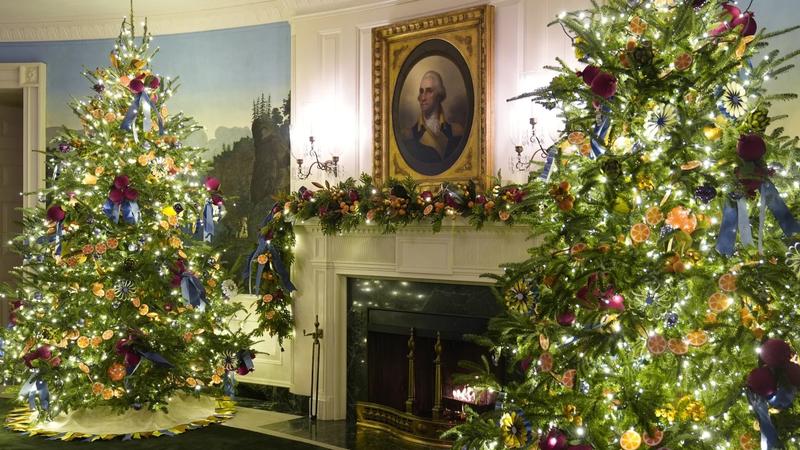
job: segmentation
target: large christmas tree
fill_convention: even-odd
[[[485,343],[506,357],[514,381],[501,385],[488,372],[464,380],[498,391],[497,410],[455,429],[456,448],[626,449],[800,449],[800,409],[793,400],[800,383],[798,309],[800,253],[793,237],[800,229],[791,212],[799,206],[797,139],[786,137],[769,112],[773,103],[796,96],[768,92],[769,81],[792,67],[788,62],[798,51],[784,56],[767,48],[768,38],[781,34],[759,31],[752,11],[716,0],[609,0],[590,9],[562,15],[554,22],[569,34],[581,64],[575,68],[561,60],[550,86],[534,93],[534,99],[559,113],[564,121],[563,135],[550,151],[542,177],[525,188],[530,194],[513,210],[539,218],[532,228],[541,243],[526,262],[510,266],[498,284],[508,311],[493,321]]]
[[[110,57],[110,66],[85,72],[92,95],[70,105],[82,124],[82,131],[64,130],[49,157],[53,176],[39,196],[44,205],[24,212],[24,233],[13,242],[25,259],[21,267],[15,268],[16,284],[4,293],[13,303],[12,322],[5,334],[3,379],[23,385],[20,396],[40,412],[39,417],[55,417],[58,413],[107,405],[118,410],[165,407],[174,393],[214,394],[231,393],[233,370],[243,374],[252,369],[249,335],[231,328],[230,319],[240,308],[230,301],[236,286],[224,280],[216,256],[208,243],[213,233],[213,219],[222,205],[218,180],[202,177],[207,164],[199,157],[203,150],[182,145],[183,138],[199,128],[191,118],[168,112],[167,102],[174,93],[174,82],[151,71],[150,34],[136,40],[132,23],[126,21]]]

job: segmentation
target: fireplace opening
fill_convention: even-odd
[[[482,335],[487,329],[489,319],[498,314],[500,307],[488,286],[448,284],[403,280],[348,278],[348,378],[347,382],[348,420],[359,423],[368,422],[382,429],[400,428],[416,436],[425,428],[433,441],[438,437],[438,424],[445,430],[462,419],[464,404],[478,410],[493,408],[494,400],[492,393],[476,391],[470,386],[456,385],[452,381],[453,374],[466,372],[458,365],[459,361],[481,362],[482,356],[489,359],[496,375],[501,378],[505,371],[501,361],[492,360],[487,349],[467,340],[466,335]],[[416,419],[427,421],[424,425],[407,423]]]

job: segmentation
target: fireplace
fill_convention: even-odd
[[[347,279],[348,315],[347,357],[348,361],[347,391],[348,399],[348,420],[402,432],[404,427],[419,440],[419,423],[425,423],[431,442],[436,440],[440,430],[447,429],[462,418],[462,405],[468,403],[474,408],[491,408],[493,400],[487,393],[475,393],[470,387],[453,384],[453,374],[466,372],[458,366],[460,361],[480,362],[482,355],[492,360],[486,349],[469,341],[465,336],[482,334],[486,331],[489,319],[497,314],[499,307],[489,287],[478,285],[454,284],[352,277]],[[492,361],[497,376],[503,375],[502,361]],[[407,424],[407,420],[414,420],[416,425]],[[435,379],[438,365],[439,380]]]

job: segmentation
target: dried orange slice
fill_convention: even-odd
[[[672,338],[667,342],[667,346],[672,353],[676,355],[685,355],[688,351],[688,345],[682,339],[676,339]]]
[[[731,298],[722,292],[718,291],[709,297],[708,302],[709,307],[712,311],[716,313],[720,313],[728,309],[733,302]]]
[[[646,445],[653,447],[661,443],[663,439],[663,431],[657,428],[653,428],[650,433],[646,432],[643,435],[643,440]]]
[[[664,217],[663,213],[661,211],[658,207],[654,206],[647,209],[645,215],[645,219],[648,224],[653,225],[657,225],[663,221]]]
[[[585,140],[585,134],[579,131],[574,131],[576,132],[571,132],[568,136],[568,140],[570,144],[577,145],[578,145],[582,144]]]
[[[657,335],[650,336],[647,340],[647,348],[651,353],[655,355],[659,355],[663,353],[667,350],[667,341],[663,336],[655,334]]]
[[[741,436],[739,441],[740,445],[743,450],[757,450],[761,447],[759,441],[750,434],[746,433]]]
[[[633,430],[629,430],[624,433],[620,438],[620,445],[622,449],[627,450],[635,450],[639,448],[642,444],[642,440],[641,436],[637,432]]]
[[[640,243],[645,241],[650,237],[651,231],[648,225],[643,223],[637,223],[632,226],[630,232],[631,238],[634,243]]]
[[[691,332],[687,335],[686,339],[690,345],[697,347],[703,346],[707,343],[709,339],[708,335],[705,331],[701,330],[696,330]]]
[[[736,291],[737,287],[736,285],[737,277],[731,273],[727,273],[722,275],[718,281],[719,288],[725,292],[732,292]]]
[[[553,359],[551,353],[545,352],[540,356],[539,361],[539,368],[541,372],[550,372],[553,367]]]
[[[575,243],[570,249],[570,254],[575,257],[577,258],[579,254],[588,248],[587,244],[583,243]]]
[[[565,372],[562,377],[561,382],[564,386],[570,389],[574,388],[574,384],[577,372],[575,369],[570,369]]]
[[[701,166],[701,162],[697,160],[693,160],[685,163],[680,166],[680,168],[684,171],[689,171],[697,168]]]

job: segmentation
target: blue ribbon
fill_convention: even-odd
[[[253,371],[254,369],[254,363],[251,357],[251,355],[250,350],[241,350],[239,353],[239,357],[242,361],[242,362],[248,370],[249,371]]]
[[[235,376],[233,371],[227,371],[223,380],[223,390],[224,394],[232,399],[235,398]]]
[[[50,396],[48,387],[45,381],[38,379],[39,371],[35,371],[28,379],[22,387],[18,396],[23,398],[27,397],[30,410],[36,410],[36,398],[38,397],[41,409],[46,411],[49,410],[49,404]]]
[[[734,252],[737,231],[736,228],[738,214],[736,204],[730,201],[726,201],[723,210],[723,216],[719,234],[716,245],[716,250],[721,254],[725,256],[731,256]]]
[[[203,215],[203,240],[210,243],[214,234],[214,224],[213,205],[211,200],[207,200],[204,208]]]
[[[610,117],[606,114],[610,112],[610,108],[607,105],[602,107],[601,111],[594,128],[594,135],[591,139],[591,146],[592,152],[590,156],[592,160],[597,158],[606,152],[606,149],[603,142],[605,140],[611,125]],[[598,138],[596,140],[594,136]]]
[[[540,180],[548,180],[551,172],[555,157],[557,153],[557,150],[555,146],[551,146],[548,150],[547,155],[544,166],[540,175]]]
[[[119,223],[120,215],[126,223],[135,224],[140,220],[141,213],[137,202],[133,201],[124,200],[120,203],[116,204],[109,199],[107,199],[103,206],[103,211],[105,215],[115,223]]]
[[[157,366],[168,368],[172,368],[175,366],[167,360],[163,356],[158,353],[153,352],[143,351],[136,350],[136,352],[144,358],[152,362]]]
[[[792,405],[797,393],[797,388],[790,384],[780,384],[775,394],[768,398],[767,400],[770,406],[779,409],[787,409],[792,406]]]
[[[62,254],[62,246],[61,239],[63,231],[63,227],[62,222],[58,221],[56,225],[56,232],[54,237],[54,241],[56,242],[55,254],[59,256]]]
[[[769,411],[769,404],[765,398],[747,389],[747,397],[750,405],[755,413],[761,432],[761,450],[776,450],[781,448],[777,430],[772,422]]]
[[[761,194],[767,206],[777,221],[783,231],[785,236],[789,237],[796,233],[800,232],[800,225],[794,217],[779,194],[776,188],[772,182],[767,180],[761,186]]]
[[[252,285],[251,281],[252,277],[252,267],[258,256],[266,249],[267,243],[266,237],[259,233],[258,245],[255,251],[253,251],[248,259],[248,263],[243,270],[242,275],[242,280],[248,279],[248,292],[252,295]],[[273,211],[278,204],[277,202],[270,208],[269,212],[261,222],[260,228],[262,228],[272,221],[274,215]],[[257,280],[258,286],[260,286],[260,282]],[[259,292],[257,288],[255,292]]]
[[[184,300],[193,306],[201,312],[205,310],[205,305],[206,293],[204,288],[196,276],[187,271],[181,275],[181,292]]]
[[[291,281],[289,274],[282,260],[279,250],[271,243],[267,245],[272,256],[272,267],[279,276],[282,286],[287,293],[290,293],[296,290],[296,288]]]
[[[134,130],[134,135],[137,135],[133,127],[134,121],[140,108],[144,109],[143,128],[145,132],[150,130],[152,126],[151,115],[151,110],[155,110],[155,107],[152,102],[149,95],[144,91],[134,95],[134,99],[128,109],[121,125],[121,129],[128,131]],[[165,131],[163,121],[160,114],[156,111],[157,120],[159,127],[159,135],[164,135]],[[144,99],[144,105],[141,104]]]

